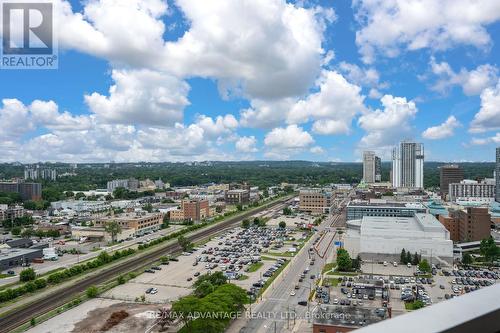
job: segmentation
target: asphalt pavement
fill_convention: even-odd
[[[251,333],[291,332],[299,319],[306,320],[308,311],[312,311],[314,305],[308,302],[308,306],[297,305],[299,301],[308,301],[311,290],[315,288],[315,280],[309,277],[314,274],[318,278],[325,263],[326,259],[322,259],[317,254],[313,254],[316,259],[314,265],[310,265],[310,257],[309,248],[311,248],[315,239],[319,237],[319,233],[332,224],[332,216],[328,216],[318,228],[318,231],[292,260],[286,268],[263,295],[263,299],[257,304],[252,306],[250,318],[239,332]],[[300,276],[306,268],[309,268],[309,272],[302,283],[298,282]],[[323,241],[330,243],[331,237],[327,236]],[[297,283],[300,288],[296,291],[294,287]],[[296,293],[293,297],[291,294],[292,290]],[[323,244],[318,245],[324,250]]]

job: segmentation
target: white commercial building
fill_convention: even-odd
[[[394,255],[399,256],[403,248],[407,251],[420,254],[424,257],[434,257],[438,256],[444,259],[451,259],[453,256],[453,243],[450,239],[449,231],[431,214],[417,213],[412,217],[394,217],[372,216],[365,216],[360,220],[347,221],[348,229],[345,238],[345,247],[352,257],[356,257],[359,253],[362,257],[371,254]]]
[[[405,188],[423,188],[423,178],[424,150],[423,144],[419,143],[403,141],[392,150],[392,186],[396,188],[402,187]]]
[[[495,200],[495,194],[496,190],[495,179],[486,179],[481,182],[473,180],[464,180],[459,183],[449,183],[449,197],[450,201],[460,203],[484,204],[488,204]]]
[[[93,213],[106,211],[110,209],[111,205],[103,201],[94,201],[72,200],[66,201],[57,201],[51,203],[52,208],[57,209],[68,210],[72,210],[76,212],[76,213],[89,212]]]

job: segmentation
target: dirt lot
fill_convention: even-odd
[[[129,304],[111,300],[95,299],[84,303],[37,326],[28,330],[29,333],[65,332],[80,333],[89,333],[100,332],[100,330],[112,313],[122,310],[127,312],[129,316],[106,332],[114,333],[121,332],[142,333],[154,322],[148,311],[156,311],[159,305]]]

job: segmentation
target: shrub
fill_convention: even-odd
[[[20,273],[20,281],[23,282],[31,281],[36,279],[36,274],[33,268],[29,268],[22,270]]]
[[[41,278],[34,280],[34,284],[36,285],[37,289],[42,289],[46,287],[47,283],[47,281],[45,279]]]
[[[27,283],[26,283],[25,287],[27,292],[33,292],[38,289],[37,288],[37,287],[34,282],[29,282]]]
[[[91,286],[86,290],[86,294],[88,298],[93,298],[97,297],[97,296],[99,292],[97,287],[95,286]]]

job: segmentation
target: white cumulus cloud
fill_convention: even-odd
[[[319,91],[310,95],[305,99],[298,101],[291,109],[287,118],[287,123],[302,123],[311,120],[315,120],[313,127],[314,131],[320,134],[345,134],[349,132],[351,123],[355,115],[365,111],[364,101],[364,97],[359,86],[349,83],[342,75],[334,71],[325,71],[319,80]]]
[[[425,130],[422,134],[422,138],[433,140],[446,138],[450,137],[454,135],[454,130],[462,125],[460,123],[454,116],[449,116],[445,122],[437,126],[430,127]]]
[[[253,153],[259,151],[256,147],[257,141],[255,137],[256,136],[243,136],[245,137],[241,137],[236,141],[235,146],[236,150],[240,152],[247,153]]]
[[[482,92],[480,96],[481,102],[481,106],[479,111],[474,117],[470,125],[469,131],[473,133],[477,133],[489,131],[500,130],[500,79],[495,87],[487,88]]]
[[[304,148],[314,143],[314,139],[312,137],[309,133],[296,125],[290,125],[284,128],[280,127],[274,129],[266,135],[264,141],[265,145],[271,148],[276,149],[291,149]]]
[[[189,85],[183,81],[169,75],[149,70],[113,70],[112,77],[115,83],[109,90],[109,95],[105,96],[96,92],[85,96],[85,101],[92,112],[105,122],[127,124],[146,124],[158,126],[170,126],[183,120],[183,113],[184,107],[190,104],[187,95],[189,91]]]
[[[488,47],[491,43],[491,37],[486,28],[489,25],[500,20],[500,2],[496,0],[484,0],[480,1],[468,0],[355,0],[353,3],[357,20],[361,27],[356,34],[356,41],[364,61],[370,63],[374,61],[377,54],[393,57],[397,56],[402,50],[416,50],[427,48],[434,50],[443,50],[458,45],[470,45],[480,48]]]
[[[433,84],[432,89],[444,93],[451,87],[455,85],[458,85],[462,87],[464,93],[469,96],[480,94],[484,89],[493,85],[498,81],[498,67],[489,64],[479,65],[476,69],[470,70],[463,68],[458,72],[455,72],[447,62],[436,62],[434,57],[432,57],[430,63],[432,72],[438,77],[437,81]]]
[[[391,95],[384,95],[381,99],[383,109],[379,109],[363,114],[358,120],[359,126],[366,131],[360,142],[360,147],[375,148],[379,148],[391,146],[400,140],[411,134],[412,130],[410,121],[414,119],[418,111],[417,107],[414,101],[409,101],[404,97],[395,97]]]

